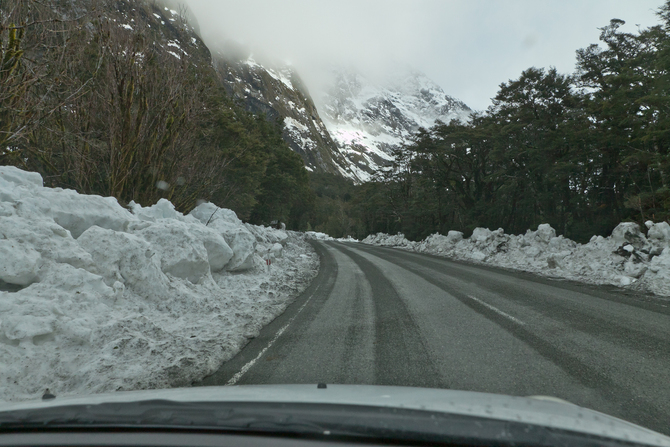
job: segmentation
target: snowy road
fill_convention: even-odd
[[[350,243],[314,242],[322,260],[319,275],[289,309],[269,325],[236,356],[202,384],[329,383],[403,385],[457,389],[519,395],[551,395],[619,417],[666,434],[670,432],[670,299],[626,293],[614,288],[550,280],[527,274],[454,262],[428,255]]]

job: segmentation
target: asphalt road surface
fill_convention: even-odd
[[[311,285],[292,305],[215,374],[205,379],[201,385],[317,383],[399,385],[456,389],[524,396],[536,395],[555,396],[670,435],[670,299],[629,293],[615,288],[559,281],[502,269],[454,262],[439,257],[353,243],[313,242],[321,258],[321,270]]]

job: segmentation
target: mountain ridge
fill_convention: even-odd
[[[399,148],[421,127],[426,128],[432,127],[436,121],[448,122],[454,119],[467,121],[472,110],[464,103],[446,94],[442,88],[419,71],[406,66],[378,81],[353,70],[335,70],[335,83],[322,97],[324,123],[340,149],[357,169],[357,176],[361,181],[370,180],[374,171],[393,162],[392,152]]]
[[[339,151],[323,123],[307,88],[294,69],[289,64],[275,68],[259,64],[251,54],[245,59],[232,60],[217,52],[212,61],[226,91],[252,113],[262,114],[270,121],[282,120],[282,130],[284,141],[303,158],[307,170],[311,172],[325,172],[348,177],[347,160]]]

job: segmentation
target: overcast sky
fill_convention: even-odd
[[[450,94],[477,110],[487,109],[500,83],[515,78],[526,68],[555,66],[562,73],[572,73],[575,66],[575,51],[599,40],[599,27],[606,26],[613,17],[627,21],[624,30],[633,32],[659,23],[655,14],[663,0],[276,0],[187,0],[199,22],[203,37],[209,46],[231,39],[245,45],[256,54],[270,55],[277,60],[290,61],[296,68],[314,95],[324,82],[323,67],[327,64],[354,66],[364,70],[383,70],[395,63],[406,63],[425,73]]]

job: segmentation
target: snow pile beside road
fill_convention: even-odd
[[[628,287],[670,297],[670,225],[666,222],[654,223],[648,220],[646,237],[636,223],[620,223],[609,237],[595,236],[586,244],[581,244],[557,235],[549,224],[541,224],[536,231],[529,230],[523,235],[506,235],[502,229],[492,231],[485,228],[476,228],[470,238],[464,238],[461,232],[449,231],[448,235],[434,234],[419,242],[408,241],[402,234],[395,235],[379,234],[369,236],[361,242],[373,245],[392,247],[444,256],[449,258],[487,264],[598,284],[609,284]]]
[[[315,240],[326,241],[351,242],[361,242],[349,235],[345,237],[338,238],[334,238],[323,232],[307,231],[304,236],[309,239]]]
[[[319,259],[301,234],[245,224],[232,211],[204,202],[187,215],[180,214],[167,199],[145,208],[132,203],[127,211],[113,198],[79,194],[70,190],[43,188],[41,175],[0,165],[0,400],[20,400],[38,397],[48,388],[57,395],[183,386],[214,372],[220,364],[233,356],[303,290],[317,273]],[[271,267],[266,265],[265,259],[272,259]]]
[[[322,232],[308,231],[305,234],[307,238],[315,240],[330,241],[334,241],[335,239],[327,234]]]

